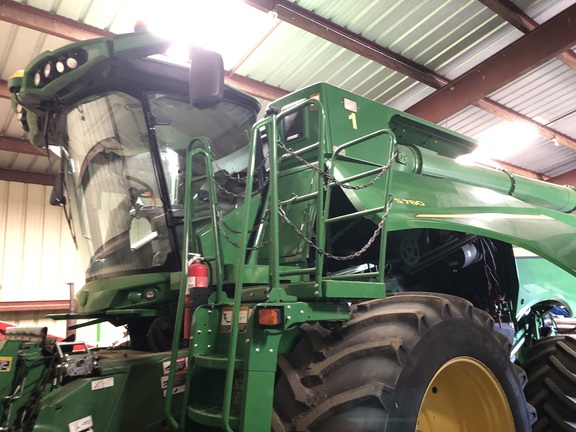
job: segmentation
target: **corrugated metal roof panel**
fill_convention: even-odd
[[[576,0],[555,0],[551,1],[545,0],[514,0],[513,2],[522,10],[538,23],[541,24],[553,17],[567,8],[576,3]]]
[[[388,100],[383,102],[399,110],[405,110],[434,92],[434,89],[424,84],[410,80],[410,84],[403,89],[396,89],[398,90],[397,94],[393,96]]]
[[[576,75],[572,69],[558,59],[553,59],[526,75],[499,90],[490,96],[494,100],[526,116],[538,119],[541,123],[547,125],[569,136],[575,136],[576,130],[574,113],[566,115],[574,111],[574,100],[576,100]],[[529,166],[533,170],[552,177],[559,175],[576,168],[576,151],[566,148],[554,146],[553,142],[540,137],[528,148],[508,157],[507,161],[519,166]]]
[[[73,0],[62,0],[58,6],[56,12],[57,14],[73,20],[83,22],[85,17],[86,12],[92,2]],[[48,1],[42,2],[46,5]],[[42,8],[42,5],[37,7]]]
[[[5,135],[14,137],[13,132],[20,132],[16,129],[12,129],[13,121],[13,115],[11,107],[11,102],[7,99],[0,99],[0,136]]]
[[[487,57],[510,41],[504,39],[487,51],[486,47],[503,38],[502,34],[515,33],[512,40],[521,36],[520,32],[505,24],[503,20],[476,0],[463,1],[459,0],[446,1],[438,0],[418,2],[390,0],[382,1],[332,2],[319,2],[312,0],[294,2],[320,15],[382,46],[428,67],[433,70],[441,69],[451,78],[458,75]],[[454,64],[463,58],[464,53],[468,53],[465,70],[453,72]]]
[[[491,98],[527,116],[539,117],[544,124],[550,123],[574,109],[574,100],[576,100],[576,75],[575,71],[558,59],[553,59],[526,75],[516,80],[492,94]]]
[[[381,102],[385,102],[414,85],[414,80],[357,55],[323,39],[289,25],[281,24],[244,63],[236,72],[240,74],[288,90],[292,90],[321,81],[331,83]],[[306,46],[306,53],[302,54],[302,46]]]
[[[473,138],[477,139],[479,135],[484,129],[495,126],[503,122],[501,118],[495,116],[475,106],[470,106],[457,114],[442,122],[442,126],[446,127]]]
[[[453,79],[520,37],[521,33],[477,0],[428,0],[424,2],[393,0],[324,1],[312,0],[295,0],[294,3],[446,76]],[[240,66],[236,73],[273,85],[292,90],[320,81],[328,82],[399,109],[406,109],[433,92],[431,88],[283,22]],[[523,114],[540,116],[544,122],[556,119],[570,112],[576,91],[576,73],[558,61],[553,61],[495,93],[492,97]],[[21,3],[115,32],[130,31],[134,20],[144,14],[150,4],[135,0],[100,0],[96,2],[83,0],[16,0]],[[0,55],[2,79],[7,79],[15,70],[24,67],[36,53],[63,45],[67,41],[0,22]],[[503,121],[471,106],[443,123],[449,127],[474,137],[484,130]],[[576,0],[514,0],[515,4],[539,23],[543,23],[576,2]],[[223,29],[223,34],[230,38],[250,31],[251,36],[237,54],[227,54],[226,67],[231,70],[254,46],[258,40],[274,22],[260,12],[250,8],[252,12],[269,19],[262,29],[246,28],[239,22],[239,30]],[[13,119],[4,101],[0,101],[0,132],[10,136],[22,136],[19,126]],[[576,136],[576,126],[571,115],[550,125],[567,135]],[[570,155],[560,151],[557,160],[546,152],[544,159],[560,164],[571,160]],[[508,162],[521,166],[525,165],[526,152]],[[164,10],[175,7],[173,2],[164,3]],[[541,143],[541,151],[548,147]]]
[[[48,157],[31,155],[19,153],[0,151],[0,169],[12,170],[43,174],[57,174],[60,164],[59,160],[56,156],[52,155],[50,159]]]
[[[0,40],[4,41],[3,51],[0,51],[0,75],[2,79],[7,80],[13,73],[26,67],[29,62],[41,52],[58,48],[70,42],[69,41],[26,28],[17,26],[0,21]]]
[[[565,147],[556,147],[547,140],[543,139],[539,139],[528,146],[520,153],[508,158],[508,162],[521,167],[530,167],[533,171],[535,166],[537,171],[552,178],[563,174],[576,168],[576,151]]]

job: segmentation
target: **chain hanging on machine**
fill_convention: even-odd
[[[228,235],[224,229],[224,228],[233,234],[242,234],[242,231],[237,230],[229,226],[222,218],[222,212],[219,208],[217,203],[218,211],[218,227],[221,233],[228,242],[234,247],[238,248],[241,246],[232,240]],[[270,212],[271,211],[267,210],[260,220],[247,232],[251,234],[256,232],[264,223],[269,216]],[[261,245],[252,247],[245,248],[250,251],[253,251],[261,249],[269,245],[271,240],[269,240],[262,243]],[[288,202],[287,209],[291,207],[292,203],[297,197],[297,195],[293,195]],[[284,221],[283,221],[279,228],[280,229],[282,228]]]
[[[242,232],[231,227],[223,220],[223,213],[219,206],[218,201],[216,203],[218,218],[218,229],[228,243],[237,248],[240,247],[238,243],[231,239],[226,230],[233,234],[241,234]],[[234,182],[240,185],[245,185],[247,179],[231,175],[216,162],[216,158],[213,152],[211,152],[212,163],[217,168],[216,172],[221,173],[225,178]],[[214,178],[213,179],[215,186],[223,193],[238,199],[245,198],[246,192],[238,193],[232,192],[224,187]],[[255,233],[265,221],[269,214],[269,209],[262,217],[247,233],[251,234]],[[265,179],[259,187],[251,193],[253,194],[258,194],[266,187],[269,181],[269,177],[265,177]],[[265,165],[268,159],[268,155],[266,155],[254,170],[254,172],[260,171]],[[247,247],[248,250],[257,250],[263,248],[269,244],[269,240],[256,247]]]
[[[287,153],[279,158],[282,159],[286,158],[290,156],[294,157],[305,165],[319,174],[326,180],[332,182],[336,185],[342,188],[352,190],[360,190],[368,187],[376,183],[389,169],[393,161],[398,153],[395,149],[388,162],[384,165],[379,173],[371,180],[367,183],[361,185],[355,186],[345,183],[339,181],[328,172],[307,161],[291,149],[284,145],[278,138],[277,142],[279,147]],[[327,184],[326,182],[323,189],[327,190]]]
[[[393,200],[389,199],[382,217],[375,231],[365,245],[359,250],[353,254],[344,256],[338,256],[330,253],[319,247],[310,239],[289,219],[284,211],[280,206],[279,210],[279,214],[281,217],[305,242],[319,253],[331,259],[342,261],[351,260],[360,256],[373,244],[383,227],[389,213]]]
[[[236,248],[240,248],[239,244],[230,238],[226,231],[226,230],[233,234],[241,234],[242,232],[231,227],[227,223],[223,221],[222,217],[222,213],[220,209],[218,209],[218,228],[220,232],[223,236],[227,242]],[[260,227],[265,221],[269,214],[268,210],[264,215],[248,232],[251,234],[257,231]],[[259,246],[253,247],[247,247],[246,249],[251,251],[260,249],[268,245],[271,241],[266,241]]]
[[[390,198],[386,205],[381,219],[376,229],[366,244],[359,250],[353,254],[342,256],[334,255],[317,246],[314,241],[308,238],[287,216],[286,212],[279,205],[279,214],[284,221],[311,247],[321,254],[331,259],[341,261],[352,260],[362,255],[375,241],[382,229],[389,213],[393,200]],[[378,174],[373,179],[366,183],[361,185],[355,186],[342,182],[338,180],[328,172],[307,161],[291,149],[286,146],[278,139],[278,146],[286,152],[280,159],[292,156],[314,171],[321,175],[325,180],[324,189],[327,190],[329,181],[344,189],[359,190],[366,188],[376,183],[390,168],[397,154],[397,150],[393,151],[389,159]]]
[[[366,244],[359,250],[353,254],[345,256],[337,256],[329,253],[316,245],[313,240],[307,237],[288,217],[286,213],[297,196],[293,195],[288,202],[286,212],[280,204],[278,212],[282,220],[282,224],[285,222],[311,247],[319,253],[329,258],[340,261],[351,260],[360,256],[372,245],[380,233],[389,213],[392,203],[392,198],[388,201],[382,217],[376,229]],[[329,181],[342,188],[353,190],[360,190],[368,187],[374,184],[390,169],[391,165],[397,154],[396,150],[392,153],[390,158],[380,171],[373,179],[366,183],[361,185],[355,186],[342,182],[338,180],[328,172],[307,161],[291,149],[286,146],[278,139],[277,142],[279,147],[286,152],[280,159],[286,158],[290,156],[294,157],[306,166],[319,174],[325,179],[324,188],[326,190]],[[222,212],[218,206],[218,228],[228,243],[237,248],[240,247],[238,243],[234,242],[226,232],[226,230],[233,234],[241,234],[241,232],[231,227],[222,220]],[[225,177],[234,181],[240,184],[245,184],[246,180],[242,178],[235,177],[230,175],[215,162],[213,162],[216,167]],[[249,231],[250,234],[256,232],[265,221],[269,214],[269,209],[262,217]],[[237,194],[228,190],[215,181],[217,188],[226,194],[239,198],[245,197],[245,193]],[[247,249],[252,251],[261,249],[269,245],[269,240],[256,247],[248,247]],[[269,176],[265,180],[262,184],[254,193],[260,193],[269,182]],[[255,170],[256,171],[260,170],[268,159],[267,155]],[[213,161],[215,159],[212,153]]]

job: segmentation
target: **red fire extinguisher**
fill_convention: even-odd
[[[187,341],[190,337],[190,333],[192,310],[199,306],[207,295],[198,291],[204,291],[204,289],[208,288],[208,269],[206,265],[201,264],[202,257],[198,254],[190,254],[191,258],[188,262],[186,300],[184,314],[184,337]]]

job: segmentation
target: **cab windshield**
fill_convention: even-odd
[[[150,109],[155,122],[155,132],[169,196],[169,203],[173,209],[182,208],[184,203],[184,188],[186,153],[188,146],[204,148],[202,142],[193,139],[203,136],[209,138],[212,147],[208,149],[212,154],[220,210],[225,213],[238,204],[242,197],[248,158],[248,141],[251,127],[255,120],[254,114],[250,109],[224,101],[212,109],[198,110],[185,101],[160,93],[150,93],[149,98]],[[198,211],[206,202],[208,188],[206,182],[197,182],[192,185],[195,207]],[[200,156],[195,156],[193,160],[193,176],[201,176],[206,174],[205,160]]]
[[[185,156],[188,145],[195,137],[204,136],[210,139],[215,163],[214,169],[235,185],[226,187],[233,193],[222,200],[222,211],[228,211],[238,204],[243,186],[241,179],[247,164],[247,148],[249,132],[255,116],[252,110],[224,101],[211,109],[198,110],[184,100],[159,93],[150,93],[144,103],[123,92],[111,92],[86,99],[76,105],[64,116],[63,135],[64,179],[70,203],[70,215],[88,279],[139,273],[145,271],[176,271],[181,265],[176,259],[180,241],[175,226],[168,226],[166,212],[180,213],[184,203]],[[194,198],[200,205],[204,202],[206,185],[200,182],[195,185]],[[194,175],[201,175],[205,170],[205,161],[193,161]],[[150,151],[157,142],[158,151]]]

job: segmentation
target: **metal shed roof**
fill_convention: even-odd
[[[359,0],[355,1],[291,0],[213,0],[210,4],[219,8],[219,14],[210,24],[231,42],[225,48],[225,65],[229,82],[260,97],[271,98],[318,81],[325,81],[402,110],[411,110],[417,103],[436,97],[438,90],[453,83],[488,60],[494,59],[558,15],[576,14],[575,0]],[[161,8],[154,2],[130,0],[0,0],[0,164],[0,176],[18,177],[17,172],[31,172],[48,175],[55,173],[55,164],[31,150],[21,141],[23,134],[10,110],[6,81],[14,70],[21,69],[38,53],[64,45],[71,40],[130,31],[133,24],[152,4],[166,16],[177,17],[179,7],[191,5],[182,1],[164,1]],[[561,59],[552,57],[507,80],[477,101],[467,102],[453,114],[439,121],[442,125],[478,139],[489,129],[512,119],[524,121],[537,126],[541,135],[521,151],[497,157],[504,167],[533,177],[546,178],[564,175],[576,169],[576,129],[573,103],[576,90],[576,56],[569,50]],[[259,19],[253,24],[245,23],[240,13]],[[499,62],[499,69],[487,71],[505,74],[505,62]],[[543,50],[548,48],[545,42],[532,44]],[[547,38],[553,37],[553,29],[546,29]],[[273,12],[268,17],[256,9]],[[576,46],[576,30],[573,41],[567,48]]]

